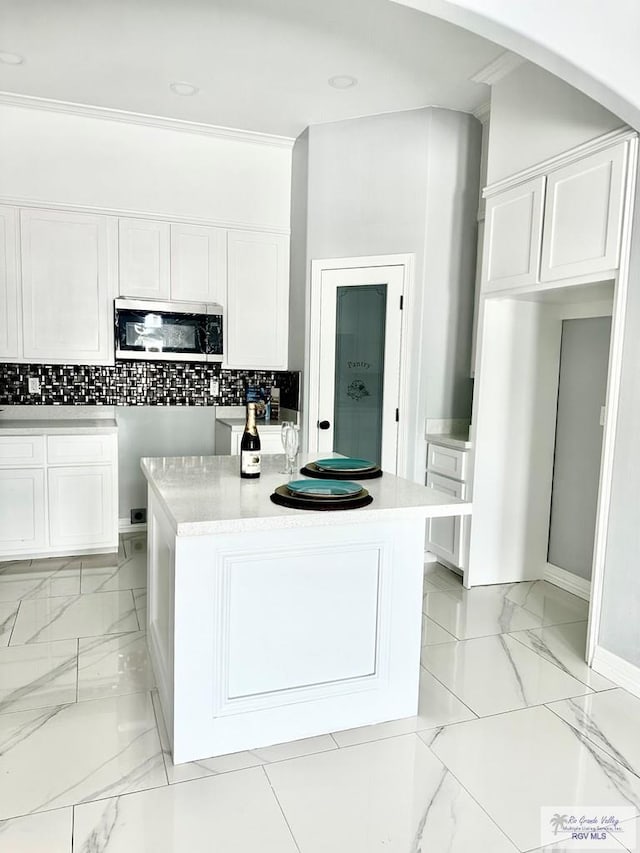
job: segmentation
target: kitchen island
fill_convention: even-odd
[[[175,764],[414,715],[417,711],[425,518],[470,514],[472,505],[386,473],[382,478],[361,481],[374,499],[366,508],[339,511],[306,511],[277,506],[269,500],[272,491],[287,480],[281,456],[264,456],[259,480],[240,480],[238,457],[222,456],[141,459],[141,468],[148,482],[148,643]]]

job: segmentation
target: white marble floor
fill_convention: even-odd
[[[173,766],[146,650],[145,537],[124,537],[118,555],[0,564],[0,853],[393,853],[514,853],[526,851],[636,850],[632,831],[640,832],[640,701],[584,665],[587,604],[542,581],[464,591],[457,576],[435,563],[426,567],[419,714],[415,717],[177,766]],[[607,840],[608,848],[585,847],[560,835],[547,847],[541,847],[541,807],[556,807],[560,810],[587,805],[623,810],[625,834]]]

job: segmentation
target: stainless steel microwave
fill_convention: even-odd
[[[120,298],[115,300],[115,358],[122,359],[215,362],[223,361],[223,311],[220,305]]]

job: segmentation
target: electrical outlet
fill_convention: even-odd
[[[28,377],[28,392],[31,394],[39,394],[41,389],[40,388],[40,379],[33,377]]]
[[[219,380],[211,378],[210,383],[210,394],[215,397],[219,395]]]
[[[130,518],[131,524],[139,524],[147,522],[147,512],[146,508],[136,508],[130,510]]]

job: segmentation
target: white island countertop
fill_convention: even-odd
[[[471,503],[387,473],[376,479],[358,480],[374,499],[367,507],[352,510],[318,511],[291,509],[274,504],[270,499],[271,492],[291,478],[282,473],[283,459],[282,454],[262,455],[262,475],[256,480],[240,479],[238,456],[203,456],[148,458],[141,459],[141,467],[150,487],[166,514],[176,535],[188,536],[335,525],[382,521],[386,519],[441,517],[471,514]],[[316,456],[300,455],[299,467]],[[302,475],[297,474],[292,479],[301,479]]]

